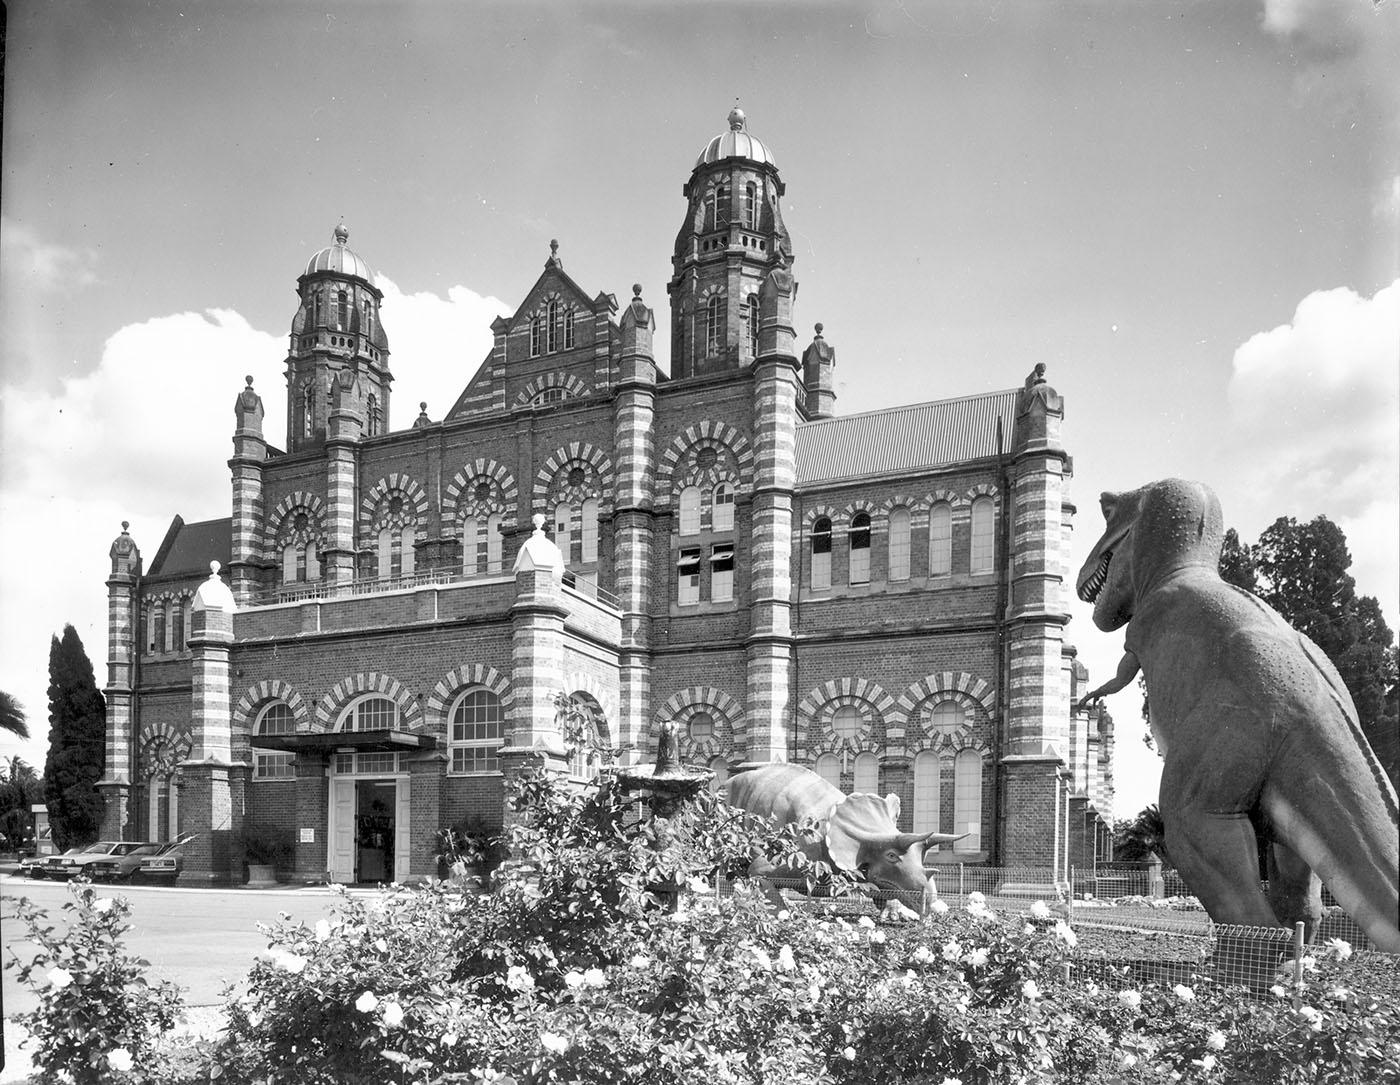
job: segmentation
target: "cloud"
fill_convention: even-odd
[[[1353,571],[1360,593],[1377,595],[1394,625],[1400,589],[1396,555],[1400,550],[1400,423],[1400,365],[1400,283],[1399,279],[1367,299],[1346,288],[1313,292],[1300,302],[1290,323],[1253,336],[1236,350],[1228,393],[1234,462],[1244,463],[1239,491],[1250,493],[1250,508],[1226,514],[1231,523],[1265,525],[1280,514],[1307,518],[1325,513],[1345,529],[1354,560]]]
[[[250,373],[264,402],[266,435],[273,446],[284,445],[286,336],[255,329],[236,311],[213,309],[162,316],[125,326],[107,338],[99,361],[87,375],[65,379],[55,391],[10,379],[0,396],[0,517],[23,549],[0,569],[0,688],[19,697],[29,712],[34,740],[26,744],[0,736],[0,755],[17,752],[41,765],[46,747],[47,652],[50,635],[71,622],[82,637],[101,684],[105,682],[107,553],[123,519],[149,562],[175,513],[190,521],[228,516],[231,497],[229,472],[234,400]],[[443,297],[430,293],[404,294],[392,281],[380,280],[395,375],[394,428],[411,426],[420,400],[428,399],[434,419],[440,419],[491,347],[490,322],[506,306],[456,285]]]
[[[0,273],[7,285],[7,291],[28,286],[45,290],[68,289],[97,283],[97,252],[89,248],[73,248],[45,242],[30,228],[7,216],[0,218]]]
[[[1382,186],[1374,207],[1375,214],[1381,221],[1394,225],[1400,226],[1400,173],[1387,179]]]

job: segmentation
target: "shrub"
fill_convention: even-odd
[[[241,838],[247,863],[280,867],[288,866],[295,858],[295,845],[292,832],[288,829],[277,829],[255,825],[244,828]]]
[[[25,937],[37,947],[31,960],[21,964],[17,955],[6,966],[16,967],[19,980],[30,985],[40,1001],[36,1009],[17,1018],[34,1037],[34,1060],[45,1080],[57,1080],[63,1075],[78,1083],[159,1081],[150,1069],[153,1045],[160,1033],[171,1028],[180,1010],[179,989],[171,983],[152,984],[143,974],[149,962],[126,953],[120,944],[130,907],[125,897],[99,897],[89,885],[74,882],[69,888],[72,899],[61,906],[70,917],[65,932],[49,926],[47,913],[22,897],[15,904],[15,914],[26,929]]]

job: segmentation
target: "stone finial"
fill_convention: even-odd
[[[342,220],[335,228],[333,232],[333,239],[336,244],[341,245],[345,245],[348,241],[349,232]]]
[[[220,611],[231,616],[237,608],[232,592],[220,576],[221,563],[215,560],[209,563],[210,575],[200,586],[194,596],[191,607],[192,613],[203,613],[209,611]]]
[[[821,322],[817,322],[814,326],[814,337],[819,340],[822,336],[824,326]]]
[[[241,427],[249,428],[251,422],[260,428],[263,411],[262,400],[253,387],[254,379],[252,375],[246,375],[245,380],[245,388],[240,391],[236,399],[235,408],[235,413]]]
[[[413,424],[413,429],[421,429],[432,425],[431,420],[426,411],[427,401],[420,401],[420,412]]]
[[[109,556],[112,562],[112,575],[123,575],[135,572],[139,557],[139,552],[134,541],[129,534],[129,520],[121,523],[122,529],[121,534],[114,540],[109,550]]]
[[[740,132],[746,128],[746,115],[743,110],[738,106],[739,99],[736,98],[734,107],[728,115],[727,120],[731,131]]]
[[[545,264],[545,268],[558,268],[562,269],[562,262],[558,256],[559,243],[557,239],[551,239],[550,244],[550,255]]]
[[[543,514],[537,513],[532,516],[534,529],[531,535],[522,546],[515,561],[512,572],[517,575],[522,572],[549,572],[555,580],[561,580],[565,569],[565,560],[558,546],[547,535],[544,530],[546,519]]]
[[[634,283],[632,287],[635,299],[639,300],[641,299],[642,287],[640,283]]]
[[[125,535],[129,533],[129,521],[125,520],[121,522],[122,534]]]

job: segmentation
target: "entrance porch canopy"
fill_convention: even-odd
[[[434,748],[439,744],[436,736],[397,730],[375,730],[367,731],[312,733],[308,732],[283,735],[258,735],[253,741],[258,748],[294,753],[303,752],[404,752]]]

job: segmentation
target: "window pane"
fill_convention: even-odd
[[[308,542],[306,546],[306,579],[312,581],[320,580],[320,560],[315,540]]]
[[[845,738],[851,738],[858,734],[861,728],[862,721],[860,713],[853,705],[843,705],[836,709],[832,721],[833,730],[838,737]]]
[[[965,721],[965,714],[963,708],[958,702],[951,700],[944,700],[935,705],[932,712],[932,725],[936,733],[945,734],[950,734],[962,727]]]
[[[947,503],[941,502],[933,506],[930,516],[930,574],[934,576],[943,576],[951,573],[951,507]]]
[[[954,851],[959,852],[981,851],[980,838],[982,798],[982,758],[975,750],[965,749],[958,753],[955,761],[954,804],[956,832],[971,834],[954,844]]]
[[[581,536],[581,559],[583,563],[595,563],[598,557],[598,534],[599,528],[598,519],[599,501],[595,498],[589,498],[582,503],[580,528]]]
[[[572,506],[567,503],[559,503],[555,509],[555,543],[561,551],[566,565],[572,561],[572,537],[571,533],[574,514]]]
[[[295,727],[294,717],[291,709],[286,703],[276,702],[267,706],[260,717],[256,733],[263,735],[286,735],[294,733]]]
[[[461,537],[462,541],[463,573],[467,575],[475,575],[478,571],[478,520],[472,516],[463,521]]]
[[[385,527],[378,534],[378,560],[377,573],[379,578],[386,579],[393,575],[394,542],[394,534],[391,528]]]
[[[714,724],[713,717],[709,714],[702,711],[692,716],[688,726],[689,734],[693,741],[703,741],[712,738],[714,734]]]
[[[493,513],[487,518],[485,543],[487,571],[493,573],[500,572],[502,567],[502,536],[500,530],[502,516],[498,513]]]
[[[393,700],[381,697],[364,700],[357,704],[345,721],[344,730],[363,731],[390,730],[397,728],[397,706]]]
[[[415,566],[415,550],[414,546],[415,534],[415,528],[407,527],[402,530],[400,541],[401,555],[401,567],[402,575],[408,576],[413,574]]]
[[[971,523],[972,521],[970,569],[971,573],[986,573],[992,571],[994,555],[993,516],[993,500],[988,497],[979,497],[972,504]]]
[[[282,550],[282,580],[285,585],[297,581],[297,548],[295,544],[289,542]]]
[[[848,535],[850,560],[849,565],[849,582],[853,584],[868,583],[869,576],[870,520],[868,514],[862,512],[854,515]]]
[[[678,586],[677,602],[681,604],[692,604],[700,602],[700,548],[687,548],[680,551],[677,564]]]
[[[826,753],[817,758],[815,769],[816,773],[824,780],[837,788],[841,787],[841,759],[834,754]]]
[[[940,830],[939,818],[941,779],[941,761],[934,751],[924,750],[915,757],[914,772],[913,818],[913,831],[917,833],[935,832]]]
[[[500,699],[490,690],[477,689],[469,692],[460,700],[453,711],[450,731],[451,755],[451,771],[455,773],[471,773],[494,772],[499,770],[498,751],[501,742],[503,715]]]
[[[901,507],[892,510],[889,517],[889,534],[888,553],[889,565],[888,578],[893,581],[903,581],[908,579],[910,568],[910,511],[906,508]]]
[[[699,488],[694,486],[689,486],[681,491],[679,505],[679,525],[678,530],[681,535],[689,535],[698,534],[700,530],[701,492]]]
[[[854,767],[854,780],[853,791],[872,794],[878,793],[878,769],[879,763],[876,755],[869,752],[863,752],[856,757]]]
[[[715,488],[713,494],[712,519],[712,530],[716,532],[727,532],[733,530],[734,522],[734,491],[732,486],[727,483],[720,483]]]

